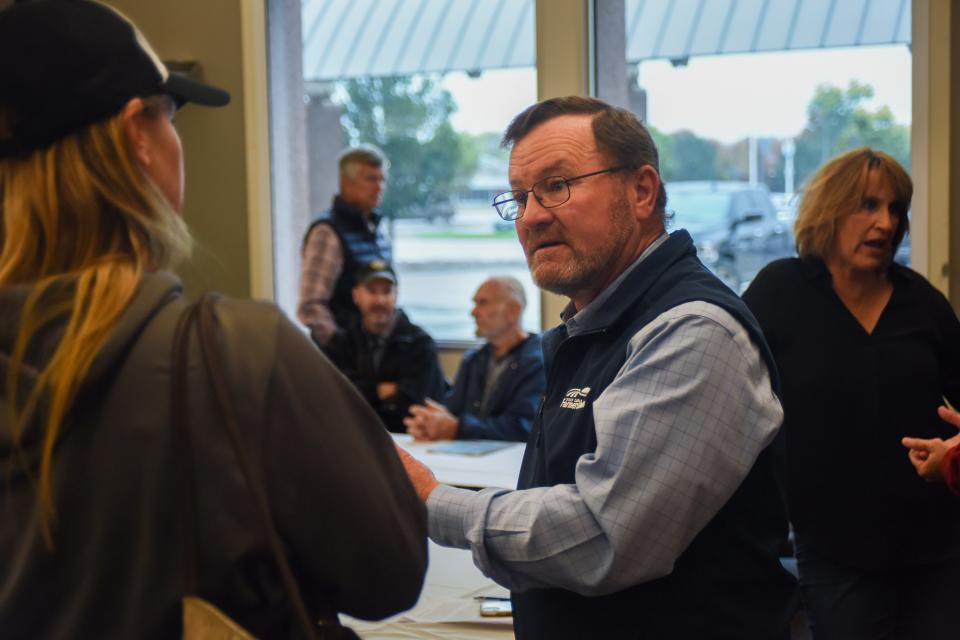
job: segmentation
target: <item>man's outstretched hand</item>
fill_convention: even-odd
[[[412,483],[420,499],[425,503],[432,492],[439,484],[433,472],[425,465],[416,459],[405,450],[398,445],[395,445],[397,452]]]

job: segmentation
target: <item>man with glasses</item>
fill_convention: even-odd
[[[297,317],[310,331],[312,339],[323,348],[337,332],[345,331],[360,321],[360,315],[352,295],[357,273],[363,265],[375,260],[391,262],[391,248],[379,227],[381,217],[376,209],[381,205],[389,162],[380,150],[370,144],[344,150],[338,158],[339,176],[339,194],[335,196],[331,207],[314,218],[305,235],[302,251],[300,294]]]
[[[775,394],[778,383],[773,360],[757,324],[743,303],[700,264],[687,231],[664,232],[666,193],[658,173],[658,152],[646,128],[630,113],[590,98],[570,97],[546,100],[517,115],[503,138],[511,149],[509,175],[512,188],[493,202],[501,216],[514,221],[533,279],[540,287],[570,297],[561,325],[543,334],[548,387],[529,440],[516,491],[490,489],[474,493],[438,484],[428,469],[401,451],[410,476],[429,511],[430,536],[439,544],[470,549],[481,571],[512,590],[517,638],[785,638],[795,604],[796,582],[780,565],[777,551],[788,532],[779,479],[781,406]]]

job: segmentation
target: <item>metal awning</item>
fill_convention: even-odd
[[[911,4],[909,0],[627,0],[627,60],[634,62],[649,59],[667,59],[682,60],[693,56],[892,44],[911,43]]]
[[[305,81],[317,81],[368,75],[405,75],[425,72],[480,71],[488,69],[533,66],[535,59],[534,0],[302,0],[303,64]]]
[[[306,82],[328,81],[352,77],[458,71],[479,72],[489,69],[533,66],[535,62],[534,0],[302,0],[303,69]],[[628,62],[656,59],[685,60],[692,56],[911,43],[911,0],[625,0]]]

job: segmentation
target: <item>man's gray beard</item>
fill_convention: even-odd
[[[567,297],[571,297],[575,292],[579,290],[579,283],[559,282],[552,282],[539,277],[531,271],[531,277],[534,283],[540,288],[551,293]]]
[[[575,265],[569,278],[561,280],[564,274],[559,274],[555,282],[536,276],[528,261],[528,268],[535,284],[540,288],[555,294],[570,297],[590,287],[592,281],[601,280],[608,272],[612,264],[616,262],[629,234],[629,206],[622,197],[614,203],[611,234],[610,238],[612,250],[606,255],[604,260],[591,258],[600,258],[596,252],[587,256],[577,256],[572,261]]]

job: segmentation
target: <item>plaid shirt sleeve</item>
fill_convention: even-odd
[[[321,345],[325,344],[338,328],[329,306],[335,285],[342,272],[343,266],[343,252],[339,238],[328,224],[317,224],[312,230],[306,239],[302,258],[299,301],[297,315],[299,321],[309,328],[314,339]]]
[[[772,390],[767,367],[742,325],[721,308],[701,301],[676,306],[640,330],[630,341],[625,362],[617,376],[593,404],[597,444],[595,452],[582,455],[576,464],[575,483],[513,491],[491,489],[475,492],[439,485],[427,500],[430,536],[440,545],[469,548],[478,567],[493,580],[512,590],[553,587],[592,596],[610,593],[670,574],[679,555],[730,498],[782,424],[782,409]]]

